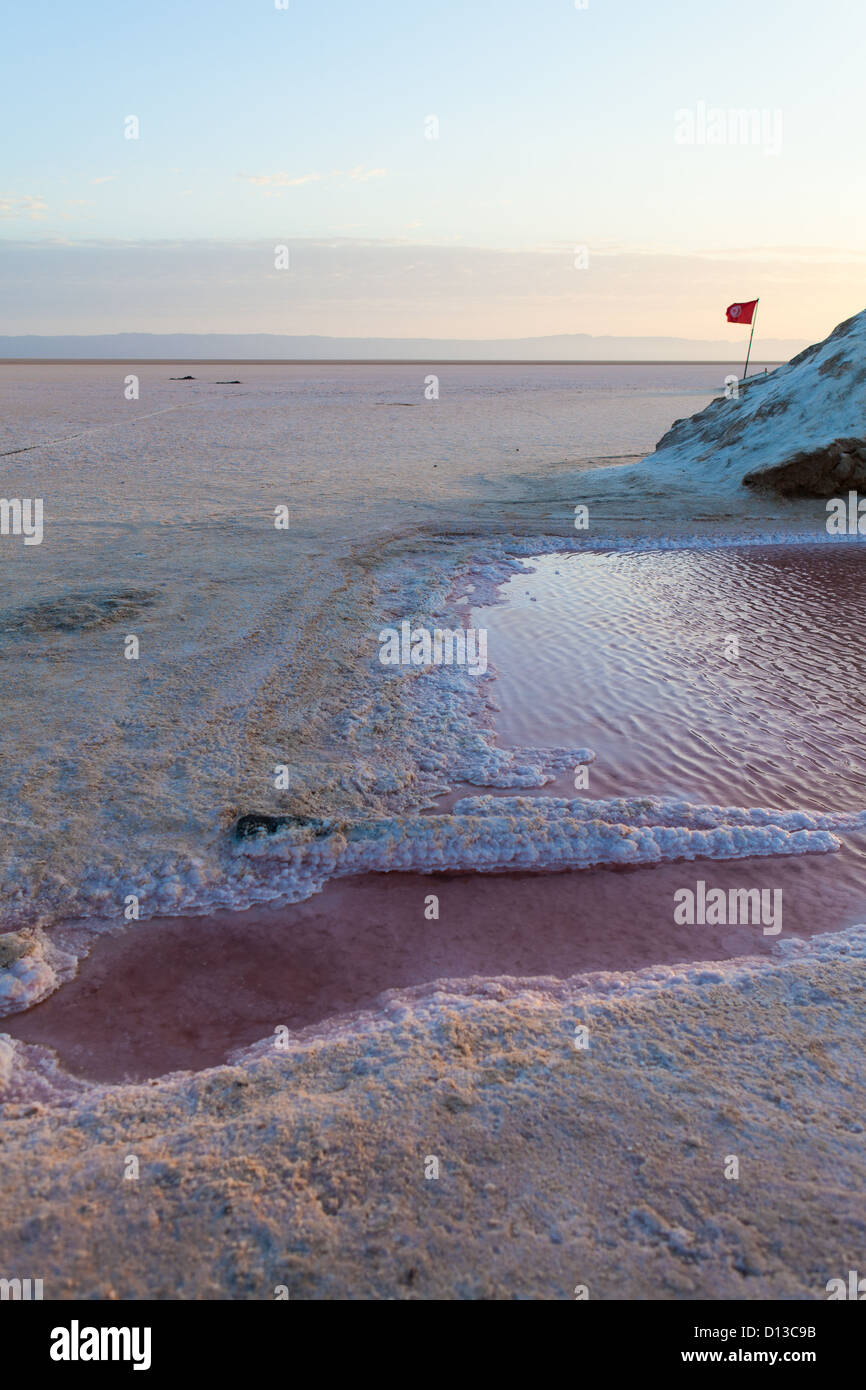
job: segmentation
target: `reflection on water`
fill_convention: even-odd
[[[694,802],[834,810],[866,807],[866,557],[858,545],[740,548],[627,555],[553,556],[535,561],[536,573],[511,580],[504,590],[509,606],[474,612],[473,622],[487,626],[490,659],[497,670],[498,730],[502,744],[590,745],[598,755],[588,794],[594,797],[636,793],[679,794]]]

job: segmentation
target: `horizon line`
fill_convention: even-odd
[[[11,365],[113,365],[117,363],[132,365],[173,365],[256,366],[374,365],[549,366],[679,365],[723,366],[732,364],[734,358],[716,359],[605,359],[429,358],[289,358],[264,359],[192,357],[188,358],[139,358],[118,356],[106,358],[62,357],[0,357],[0,366]],[[780,359],[756,359],[753,365],[766,367],[784,365]]]

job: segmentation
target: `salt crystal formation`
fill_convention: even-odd
[[[482,871],[577,869],[603,864],[622,865],[654,864],[664,860],[723,859],[830,852],[841,844],[832,831],[866,828],[866,812],[837,816],[758,809],[706,807],[666,798],[622,798],[600,801],[547,798],[488,797],[460,799],[450,815],[379,820],[321,821],[243,818],[238,853],[261,870],[266,865],[267,879],[276,891],[295,898],[333,878],[366,872]]]

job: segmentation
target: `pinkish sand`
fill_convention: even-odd
[[[823,1299],[826,1281],[857,1265],[863,1230],[862,1007],[866,932],[844,937],[823,936],[800,954],[564,982],[545,979],[457,982],[392,995],[375,1014],[291,1037],[286,1051],[264,1043],[237,1065],[170,1077],[157,1084],[106,1087],[64,1083],[38,1054],[0,1058],[10,1099],[4,1107],[1,1260],[9,1271],[39,1270],[48,1298],[271,1299],[280,1285],[295,1299],[572,1299],[579,1283],[593,1299]],[[576,1026],[589,1027],[589,1049],[574,1048]],[[741,1163],[736,1183],[722,1175],[732,1153]],[[130,1154],[139,1160],[139,1179],[125,1180]],[[425,1178],[431,1156],[439,1161],[439,1178]]]
[[[553,899],[539,942],[527,937],[528,912],[541,898],[536,878],[384,880],[403,902],[385,916],[381,880],[343,881],[302,906],[239,916],[157,920],[97,942],[76,979],[28,1016],[56,1019],[59,1047],[77,1042],[59,1007],[66,991],[103,978],[98,994],[120,1006],[124,977],[174,1025],[167,1042],[223,1049],[232,1028],[243,1045],[249,1003],[261,1041],[229,1065],[137,1086],[77,1081],[40,1047],[0,1038],[0,1083],[5,1088],[0,1263],[8,1273],[43,1271],[47,1297],[270,1298],[277,1283],[309,1298],[569,1298],[580,1281],[594,1298],[823,1298],[825,1280],[856,1264],[862,1239],[862,1068],[863,932],[854,928],[801,943],[787,938],[767,947],[752,928],[716,942],[694,927],[678,933],[640,884],[693,884],[703,863],[630,871],[594,870],[543,878]],[[556,550],[577,496],[595,496],[596,540],[718,538],[788,529],[820,536],[824,520],[814,506],[743,495],[727,475],[684,506],[712,469],[680,481],[657,466],[653,499],[634,474],[574,475],[532,456],[516,497],[505,472],[473,482],[483,516],[468,519],[465,481],[452,477],[424,495],[436,518],[401,531],[382,494],[359,519],[366,536],[341,551],[346,502],[329,516],[330,558],[319,563],[310,535],[300,537],[309,581],[302,640],[293,645],[291,694],[302,716],[286,721],[286,691],[265,680],[243,712],[263,756],[245,759],[227,798],[221,709],[200,705],[216,759],[188,790],[187,819],[170,820],[170,835],[210,844],[215,787],[223,835],[235,812],[260,804],[275,748],[291,747],[300,812],[334,814],[347,804],[383,817],[439,794],[443,772],[417,775],[434,723],[382,709],[351,644],[333,654],[323,639],[324,614],[356,631],[380,616],[388,593],[398,608],[442,593],[447,568],[473,567],[483,590],[489,558]],[[177,998],[156,991],[170,971],[208,958],[202,933],[212,921],[242,972],[243,947],[276,922],[303,921],[309,943],[326,900],[346,905],[329,918],[315,972],[266,987],[267,947],[229,1019],[210,1019],[204,994],[190,1001],[194,1037],[183,1037]],[[162,664],[137,691],[134,729],[170,728],[175,701],[194,721],[207,642],[190,597],[171,592],[194,620],[176,670],[164,645],[159,608],[151,621]],[[128,850],[156,807],[170,807],[185,764],[175,747],[170,761],[148,767],[138,824],[132,776],[105,820],[105,851],[91,882],[112,885],[111,857],[123,837]],[[85,1077],[112,1045],[144,1074],[154,1064],[136,1050],[139,1029],[94,1010],[95,1028],[77,1064]],[[92,745],[94,777],[61,793],[85,801],[66,846],[101,845],[92,820],[114,733],[109,723]],[[258,607],[235,649],[262,661],[280,630],[281,607]],[[609,940],[586,918],[576,946],[568,887],[602,884],[596,906],[614,932]],[[466,929],[466,897],[505,894],[479,940]],[[62,839],[42,860],[46,894],[69,894]],[[485,977],[413,984],[412,972],[451,968],[482,960]],[[224,575],[247,585],[245,561],[229,523],[222,532]],[[459,886],[460,907],[423,920],[421,889],[432,880],[443,898]],[[48,824],[57,789],[35,781],[28,828]],[[847,840],[840,853],[797,859],[800,874],[849,863],[857,847]],[[322,779],[323,724],[310,721],[310,707],[328,711],[332,763]],[[384,988],[379,965],[406,978],[365,1012],[346,1016]],[[798,381],[790,392],[807,434],[818,417]],[[408,960],[392,937],[409,923],[425,940]],[[370,947],[357,956],[364,915],[349,905],[370,894]],[[213,886],[193,864],[183,887],[193,902]],[[157,904],[170,878],[162,859],[147,864]],[[273,1040],[289,1004],[298,1011],[284,1051]],[[218,629],[232,618],[223,590],[209,619]],[[378,722],[391,739],[385,757],[366,738]],[[722,1168],[732,1152],[741,1158],[741,1180],[726,1183]],[[751,864],[708,865],[742,884]],[[17,883],[11,900],[27,922],[30,901]],[[76,674],[112,708],[118,694]],[[130,1152],[142,1168],[134,1185],[122,1176]],[[341,759],[365,780],[354,792],[343,777]],[[540,975],[542,955],[574,978]],[[576,1026],[589,1027],[589,1050],[574,1048]],[[198,570],[188,554],[181,580],[195,587]],[[428,1155],[442,1164],[435,1183],[423,1176]],[[243,865],[254,890],[267,864]],[[133,949],[137,937],[154,945],[146,962]],[[339,987],[329,973],[335,956],[342,961]],[[761,955],[718,961],[751,946]],[[238,716],[241,686],[226,701]],[[636,928],[649,906],[651,933]],[[623,958],[599,974],[615,947]],[[224,1008],[225,987],[210,1002]]]

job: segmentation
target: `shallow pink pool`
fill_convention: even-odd
[[[535,572],[512,580],[502,589],[508,605],[473,611],[473,623],[487,627],[490,658],[497,669],[498,730],[501,743],[543,746],[586,743],[598,753],[587,795],[678,794],[696,802],[833,810],[866,807],[866,549],[857,544],[813,546],[756,546],[699,551],[553,556],[534,560]]]
[[[547,557],[505,587],[506,605],[473,612],[473,623],[487,628],[490,660],[498,670],[499,740],[513,745],[588,745],[598,753],[582,792],[565,776],[534,794],[601,797],[632,794],[678,795],[696,803],[836,811],[866,807],[866,559],[858,546],[824,545]],[[674,894],[682,888],[759,888],[783,894],[782,936],[837,929],[866,920],[866,837],[846,835],[840,853],[530,875],[376,875],[337,883],[299,907],[145,923],[98,943],[76,979],[31,1012],[0,1020],[0,1030],[55,1047],[72,1072],[112,1081],[219,1062],[233,1049],[271,1034],[280,1024],[295,1029],[373,1004],[382,991],[449,977],[567,975],[595,969],[624,969],[766,951],[776,939],[754,924],[684,925],[674,919]],[[439,895],[439,920],[425,918],[424,903],[430,893]]]

